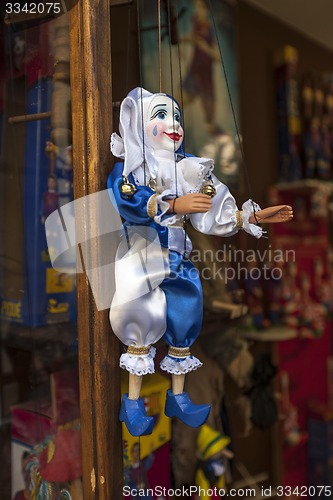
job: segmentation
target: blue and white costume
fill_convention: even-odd
[[[120,135],[111,134],[111,153],[124,161],[116,164],[108,180],[108,188],[112,189],[119,212],[125,221],[124,226],[148,226],[156,230],[169,267],[169,274],[159,285],[147,293],[128,302],[114,299],[110,309],[110,320],[114,332],[125,345],[144,349],[135,353],[127,352],[121,356],[120,366],[136,376],[154,372],[155,343],[162,337],[170,347],[168,355],[161,361],[161,368],[172,374],[184,374],[201,366],[201,362],[189,353],[189,349],[199,334],[202,322],[203,305],[201,284],[197,271],[189,259],[191,243],[183,228],[184,216],[195,229],[205,234],[227,236],[235,234],[241,226],[249,233],[259,238],[262,234],[261,227],[248,223],[251,212],[259,206],[248,200],[239,212],[235,201],[227,187],[212,174],[213,160],[185,156],[182,151],[153,150],[145,139],[143,132],[150,102],[157,95],[140,88],[131,91],[122,103],[120,114]],[[191,193],[199,193],[207,179],[214,183],[216,190],[211,209],[204,213],[194,213],[186,216],[170,213],[168,200]],[[126,276],[118,273],[116,261],[116,293],[125,294],[137,269],[126,269]],[[137,188],[130,198],[122,194],[123,175]],[[148,215],[147,209],[152,202],[156,205],[156,214]],[[126,258],[127,253],[123,251],[119,259]]]

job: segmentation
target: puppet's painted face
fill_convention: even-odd
[[[183,142],[184,131],[180,123],[181,119],[181,113],[177,103],[168,96],[159,95],[153,98],[149,106],[147,120],[145,124],[145,132],[148,145],[155,150],[166,150],[172,152],[177,151]]]

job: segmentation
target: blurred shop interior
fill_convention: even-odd
[[[153,500],[169,500],[168,490],[195,485],[239,490],[241,497],[249,487],[253,498],[327,497],[333,484],[333,32],[329,24],[333,18],[333,3],[329,0],[151,0],[59,1],[63,13],[28,10],[6,12],[5,4],[1,7],[0,54],[0,263],[0,500],[41,499],[79,499],[121,500],[121,484],[134,490],[162,487],[163,493],[144,497]],[[75,219],[89,226],[88,212],[74,204],[74,200],[104,189],[115,160],[109,149],[110,132],[118,130],[120,103],[132,88],[141,86],[152,92],[164,91],[174,96],[183,108],[187,153],[214,159],[216,176],[228,186],[240,207],[249,197],[262,207],[287,204],[293,206],[294,221],[269,226],[264,238],[257,240],[242,232],[228,238],[208,237],[188,227],[193,246],[192,260],[203,280],[204,312],[202,331],[191,352],[205,364],[186,376],[186,389],[193,401],[209,403],[212,408],[205,426],[195,429],[164,415],[165,393],[172,381],[164,371],[145,377],[141,391],[147,413],[155,419],[153,435],[134,438],[118,420],[121,393],[127,392],[127,377],[117,362],[123,348],[110,329],[107,308],[95,306],[88,267],[78,265],[84,246],[79,251],[69,232]],[[167,354],[167,347],[159,340],[157,360]],[[204,55],[202,69],[194,58],[200,48]],[[110,97],[108,110],[100,104],[104,94]],[[102,116],[108,122],[94,131]],[[61,206],[63,216],[51,219]],[[101,473],[103,459],[110,471]],[[94,229],[92,238],[102,236]]]

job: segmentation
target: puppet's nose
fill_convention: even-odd
[[[180,127],[180,123],[174,119],[170,117],[168,120],[168,127],[173,131],[178,131],[179,127]]]
[[[180,123],[178,121],[174,120],[174,128],[177,132],[180,127]]]

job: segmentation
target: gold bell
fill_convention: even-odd
[[[212,199],[216,194],[216,189],[213,183],[209,181],[207,182],[205,182],[201,190],[201,193],[210,196]]]
[[[133,196],[132,195],[136,192],[136,189],[134,185],[127,180],[129,179],[125,176],[123,176],[123,182],[120,188],[121,194],[124,198],[129,199]]]

